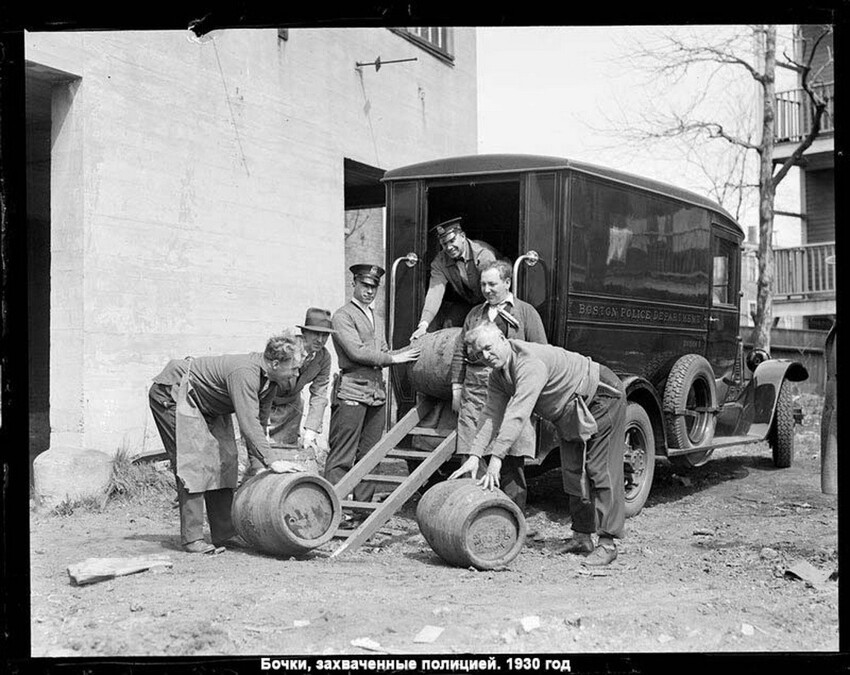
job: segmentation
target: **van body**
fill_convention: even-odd
[[[627,511],[632,515],[640,510],[649,492],[656,454],[689,466],[701,464],[719,447],[769,439],[778,465],[789,464],[787,417],[791,418],[790,452],[793,456],[793,415],[789,386],[781,397],[784,382],[808,377],[802,364],[755,354],[745,369],[739,318],[742,228],[722,207],[702,196],[658,181],[559,157],[499,154],[447,158],[394,169],[384,175],[387,192],[387,269],[394,269],[386,301],[391,314],[389,344],[402,348],[415,330],[428,286],[429,266],[440,247],[429,228],[460,215],[467,238],[486,241],[515,264],[513,292],[539,311],[550,343],[588,356],[616,371],[625,383],[629,402],[626,438]],[[557,439],[548,423],[538,422],[538,453],[532,465],[555,466]],[[406,368],[394,368],[392,382],[400,413],[416,402]],[[395,271],[394,262],[413,251],[421,263]]]

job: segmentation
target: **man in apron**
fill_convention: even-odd
[[[547,344],[543,323],[537,311],[529,304],[514,297],[510,291],[512,267],[508,262],[502,260],[489,263],[482,268],[480,278],[481,291],[487,301],[472,308],[466,318],[452,361],[452,407],[458,415],[457,430],[457,454],[467,455],[475,437],[477,423],[486,403],[488,379],[491,368],[465,343],[464,336],[475,327],[483,323],[493,323],[506,338]],[[525,422],[520,434],[503,459],[500,478],[502,490],[524,511],[526,506],[527,488],[524,472],[525,457],[533,458],[536,450],[536,439],[531,419]],[[480,462],[477,477],[483,477],[484,463]]]
[[[231,416],[234,412],[249,454],[253,456],[265,467],[277,472],[301,470],[298,466],[281,460],[268,465],[265,458],[270,448],[263,425],[268,418],[270,405],[279,384],[287,389],[292,386],[305,355],[302,337],[290,332],[269,339],[263,354],[256,353],[201,357],[170,361],[154,381],[149,393],[150,406],[166,452],[170,458],[176,481],[181,528],[181,544],[186,552],[206,554],[218,546],[234,546],[245,545],[237,536],[231,520],[231,505],[238,478],[237,449]],[[213,547],[204,541],[204,508],[205,504]]]
[[[353,277],[353,295],[351,301],[339,308],[332,317],[333,334],[332,338],[341,371],[335,380],[331,401],[331,416],[329,434],[329,451],[324,470],[324,477],[334,485],[369,451],[380,438],[384,429],[384,406],[386,395],[383,374],[383,367],[414,361],[419,357],[420,348],[409,348],[390,353],[384,334],[383,324],[372,307],[384,270],[376,265],[358,264],[350,267]],[[372,501],[375,485],[369,482],[361,482],[354,490],[355,501]],[[354,525],[356,518],[346,524]]]
[[[462,326],[466,315],[473,306],[484,301],[480,287],[480,271],[485,264],[496,261],[498,254],[495,249],[485,242],[467,238],[461,226],[461,218],[454,218],[432,228],[439,240],[441,249],[431,262],[429,286],[418,325],[411,337],[413,341],[427,332],[430,325],[432,330],[444,328]]]
[[[331,357],[325,345],[330,334],[334,332],[331,323],[331,314],[329,310],[312,307],[307,310],[304,326],[297,326],[301,331],[307,355],[291,391],[282,391],[273,399],[268,429],[270,438],[273,443],[281,445],[296,445],[300,438],[303,446],[315,450],[318,446],[318,439],[321,434],[324,413],[328,403],[328,392],[330,379]],[[308,410],[302,434],[300,431],[303,408],[302,390],[309,384],[310,395]]]
[[[486,472],[479,482],[486,489],[499,488],[502,459],[515,442],[532,413],[554,423],[561,440],[562,476],[572,521],[573,538],[566,543],[565,552],[588,554],[582,564],[594,566],[610,564],[617,556],[615,538],[622,538],[624,531],[625,507],[623,460],[626,400],[623,384],[613,371],[583,355],[554,346],[507,339],[494,324],[483,324],[469,331],[466,341],[492,369],[488,383],[488,397],[468,459],[450,478],[456,478],[477,470],[480,457],[486,452],[492,455]],[[591,535],[598,530],[598,545],[594,546]]]

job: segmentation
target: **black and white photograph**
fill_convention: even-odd
[[[23,597],[8,672],[26,672],[26,662],[73,664],[112,659],[242,659],[252,671],[373,670],[382,658],[414,672],[511,671],[590,672],[594,655],[803,655],[826,673],[839,664],[836,160],[836,21],[831,9],[794,22],[607,25],[397,25],[248,20],[219,9],[187,21],[136,26],[62,21],[0,31],[0,204],[3,308],[2,419],[5,478],[21,498],[20,536],[4,536],[5,586]],[[6,626],[18,605],[6,598]]]

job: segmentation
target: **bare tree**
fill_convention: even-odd
[[[785,52],[777,59],[777,26],[758,25],[731,32],[720,31],[709,38],[706,30],[684,35],[670,31],[633,46],[629,59],[641,63],[652,76],[679,84],[698,71],[705,86],[687,101],[674,103],[670,109],[659,112],[658,107],[637,113],[637,120],[620,126],[618,134],[634,143],[644,144],[670,140],[679,147],[689,162],[699,168],[711,184],[709,194],[738,218],[748,192],[757,192],[759,226],[757,298],[753,335],[754,346],[769,350],[773,319],[772,292],[774,273],[773,238],[776,188],[820,133],[823,116],[829,103],[818,83],[823,69],[832,62],[832,53],[817,70],[812,70],[815,56],[832,30],[832,26],[824,26],[812,44],[803,44],[798,58]],[[776,105],[775,100],[777,67],[795,71],[811,109],[809,128],[790,156],[780,164],[774,163]],[[746,100],[732,93],[722,101],[711,97],[709,84],[713,79],[727,78],[742,70],[756,84],[755,93]],[[723,144],[725,159],[719,163],[700,152],[708,142]],[[758,159],[757,172],[748,159],[754,153]]]

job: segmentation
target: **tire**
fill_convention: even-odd
[[[643,508],[650,492],[655,470],[655,443],[653,429],[648,414],[639,403],[627,403],[624,440],[625,446],[624,458],[625,514],[627,518],[637,515]]]
[[[767,438],[772,451],[774,465],[778,468],[787,468],[792,465],[794,457],[794,433],[795,422],[793,412],[793,402],[791,390],[791,386],[787,380],[783,380],[778,396],[774,418]]]
[[[663,402],[668,445],[673,448],[685,449],[707,445],[713,440],[716,423],[717,399],[713,370],[705,358],[697,354],[689,354],[677,360],[669,373],[664,391]],[[707,455],[702,461],[707,461]]]

